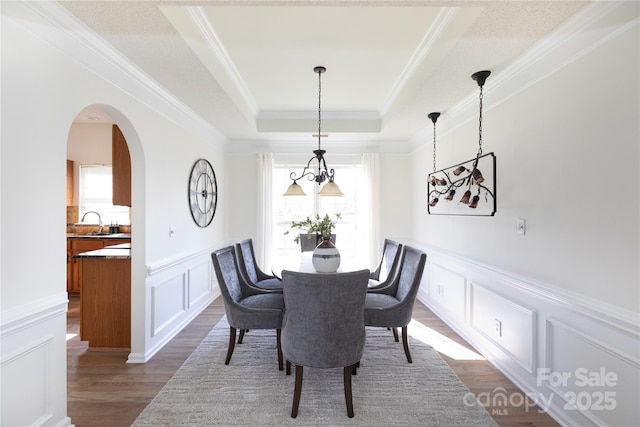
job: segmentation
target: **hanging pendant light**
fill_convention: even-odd
[[[302,196],[306,195],[301,187],[296,181],[306,176],[310,181],[313,180],[319,185],[325,181],[329,181],[323,187],[318,194],[321,196],[344,196],[338,186],[334,181],[334,169],[328,169],[324,157],[326,151],[321,149],[321,74],[326,72],[326,68],[322,66],[316,66],[313,71],[318,74],[318,149],[313,151],[314,155],[308,162],[299,176],[294,172],[289,175],[293,182],[283,195],[285,196]],[[310,170],[311,164],[315,159],[318,163],[317,168],[317,172]]]
[[[476,215],[494,215],[496,211],[496,162],[494,153],[483,154],[482,140],[483,110],[483,87],[487,79],[491,75],[491,71],[485,70],[474,73],[471,77],[477,84],[479,88],[478,149],[475,158],[447,168],[436,171],[436,121],[440,114],[432,113],[428,115],[434,125],[433,158],[433,172],[428,175],[428,197],[427,210],[429,214],[462,215],[475,215],[474,211],[482,210]],[[457,199],[457,203],[449,203]],[[480,170],[481,166],[485,174]]]

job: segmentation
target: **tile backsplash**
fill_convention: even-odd
[[[66,223],[69,224],[74,224],[78,222],[79,218],[79,207],[77,206],[67,206],[66,209]]]
[[[66,219],[67,233],[89,234],[93,232],[98,232],[99,226],[95,224],[79,224],[79,211],[78,206],[67,206],[66,213]],[[119,225],[119,233],[131,233],[131,225]],[[109,224],[103,224],[103,232],[109,232]]]

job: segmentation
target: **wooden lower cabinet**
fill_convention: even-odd
[[[79,259],[73,257],[76,255],[85,252],[101,249],[104,247],[125,243],[130,243],[130,239],[119,239],[111,238],[107,239],[93,238],[67,238],[67,293],[79,294],[81,285],[79,274]]]
[[[80,340],[89,342],[89,347],[94,349],[125,348],[130,348],[131,344],[131,263],[130,259],[115,259],[95,257],[84,257],[79,259],[79,274],[82,285],[80,295]]]

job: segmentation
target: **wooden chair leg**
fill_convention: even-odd
[[[412,358],[410,353],[408,341],[407,326],[403,326],[405,327],[402,327],[402,337],[405,354],[407,359],[408,363],[412,363]]]
[[[396,328],[394,328],[396,327],[392,328],[395,341],[395,342],[399,342],[399,338],[398,333]]]
[[[277,350],[278,364],[278,368],[281,372],[283,369],[283,355],[281,347],[281,329],[277,329],[276,333],[277,337]]]
[[[297,417],[298,409],[300,401],[301,389],[303,377],[303,367],[299,365],[296,365],[295,376],[295,381],[293,402],[291,414],[292,419]]]
[[[286,375],[290,375],[291,373],[291,363],[288,359],[286,362]]]
[[[352,396],[352,370],[356,367],[355,363],[354,365],[344,367],[344,388],[345,398],[347,409],[347,413],[349,418],[353,418],[354,414]]]
[[[225,361],[225,365],[228,365],[231,359],[232,354],[234,350],[236,334],[236,329],[232,327],[230,327],[230,333],[229,340],[228,349]]]
[[[242,329],[241,328],[238,340],[238,344],[242,344],[244,335],[245,335],[245,331],[246,330]]]

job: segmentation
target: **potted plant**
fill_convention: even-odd
[[[313,234],[324,239],[330,239],[332,232],[336,225],[335,221],[341,218],[341,214],[336,212],[335,217],[337,219],[333,220],[327,213],[322,217],[318,214],[316,214],[314,219],[308,216],[307,218],[301,221],[292,221],[290,227],[293,229],[297,229],[302,232],[305,231],[308,236],[306,237],[310,239]],[[299,243],[300,241],[300,233],[294,237],[294,242]],[[289,234],[289,230],[285,230],[285,234]]]
[[[316,271],[322,273],[332,273],[337,271],[341,260],[339,251],[331,241],[332,232],[336,225],[335,221],[341,218],[341,214],[336,212],[334,221],[327,213],[322,217],[317,213],[314,219],[308,217],[301,221],[292,221],[291,227],[302,231],[306,231],[306,238],[311,239],[313,235],[315,238],[309,249],[313,248],[312,262]],[[300,239],[303,234],[301,233],[294,238],[295,243],[301,243]],[[300,246],[304,253],[304,244]],[[284,234],[288,234],[288,229]]]

